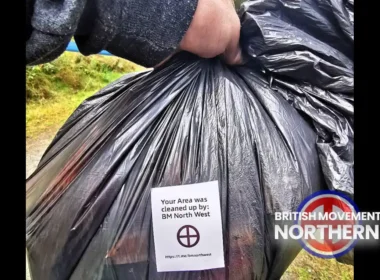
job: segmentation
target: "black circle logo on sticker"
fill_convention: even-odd
[[[189,225],[185,225],[180,228],[177,233],[177,239],[180,245],[182,245],[184,247],[189,248],[193,247],[197,245],[200,239],[200,235],[198,230],[193,226]]]

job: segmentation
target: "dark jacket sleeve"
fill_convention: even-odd
[[[55,0],[27,0],[26,7],[26,65],[34,65],[44,63],[54,59],[64,52],[73,35],[81,53],[85,55],[95,54],[105,49],[115,55],[132,61],[146,67],[153,67],[175,51],[188,28],[195,12],[198,0]]]

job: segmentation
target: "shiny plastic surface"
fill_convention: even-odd
[[[273,239],[274,211],[295,211],[302,200],[313,192],[327,187],[353,194],[353,82],[352,59],[349,54],[353,38],[350,19],[351,12],[344,12],[347,6],[338,1],[269,1],[244,2],[241,11],[243,42],[249,60],[245,66],[228,67],[219,59],[201,59],[186,53],[180,53],[159,69],[128,75],[111,84],[84,102],[72,115],[58,133],[42,159],[38,168],[27,180],[27,245],[32,279],[37,280],[92,279],[279,279],[300,250],[299,243],[278,243]],[[202,271],[157,273],[151,219],[150,192],[152,188],[218,180],[220,187],[226,268]]]
[[[354,41],[353,1],[339,0],[256,0],[244,2],[240,11],[242,22],[242,31],[243,45],[250,58],[260,65],[266,72],[266,76],[271,85],[280,87],[279,93],[313,122],[314,129],[318,135],[317,146],[325,177],[330,190],[338,190],[350,195],[354,194],[354,151],[354,131],[353,127],[354,109],[353,105],[354,95],[353,45]]]

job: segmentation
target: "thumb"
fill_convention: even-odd
[[[238,65],[243,63],[242,54],[241,48],[240,47],[238,43],[237,45],[230,48],[227,48],[224,54],[223,53],[224,60],[225,60],[227,64],[234,65]]]
[[[224,53],[223,56],[227,64],[235,65],[238,64],[242,64],[242,53],[240,45],[240,31],[241,27],[240,25],[240,21],[235,11],[234,10],[230,18],[231,25],[230,26],[230,38],[229,43],[228,43]]]

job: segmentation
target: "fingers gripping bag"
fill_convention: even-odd
[[[160,67],[151,71],[129,74],[107,86],[82,103],[59,131],[42,158],[37,169],[27,180],[27,201],[26,242],[32,279],[44,280],[89,279],[279,279],[302,248],[297,242],[281,243],[274,239],[274,212],[295,212],[303,199],[314,192],[325,188],[336,189],[352,195],[353,191],[353,112],[352,65],[350,46],[353,42],[350,3],[335,1],[273,1],[244,1],[239,12],[242,24],[242,44],[248,60],[244,66],[226,66],[220,58],[202,59],[188,53],[180,53]],[[158,272],[152,222],[151,189],[187,185],[217,181],[219,192],[223,239],[224,267],[206,270]]]

